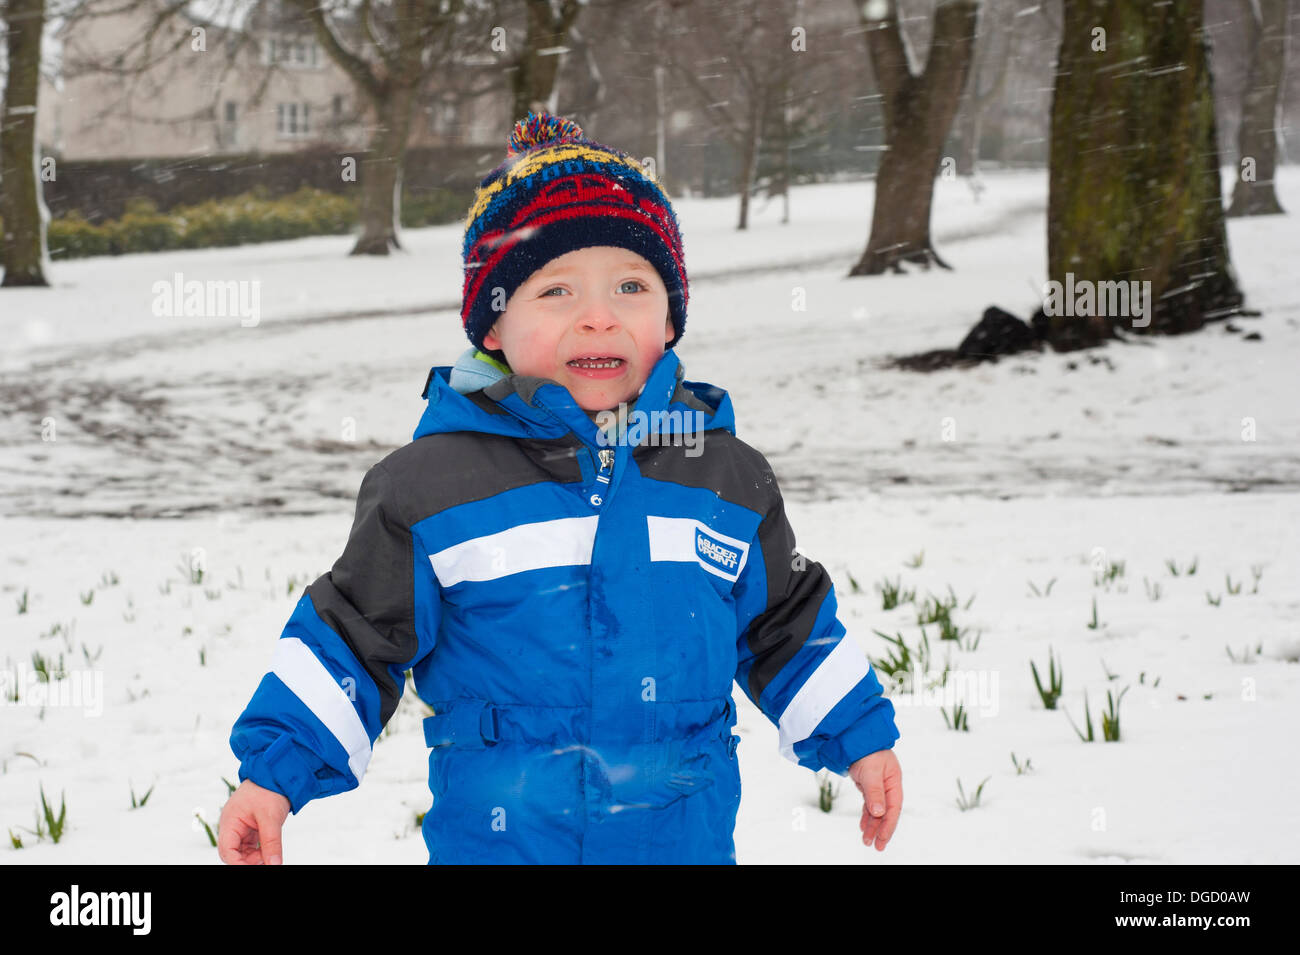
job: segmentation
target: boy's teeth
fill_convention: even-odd
[[[611,368],[616,367],[621,363],[622,359],[613,358],[615,359],[596,360],[584,359],[576,359],[569,362],[571,364],[586,368]]]

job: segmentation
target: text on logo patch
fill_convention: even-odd
[[[696,552],[698,557],[718,568],[734,575],[738,569],[739,553],[712,538],[702,531],[697,529],[696,534]]]

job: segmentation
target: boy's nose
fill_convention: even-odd
[[[580,327],[594,331],[604,331],[617,326],[618,321],[613,309],[606,304],[598,301],[587,303],[582,309],[578,321]]]

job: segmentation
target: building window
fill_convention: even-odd
[[[279,103],[277,107],[277,133],[282,137],[300,137],[308,135],[309,131],[308,118],[309,112],[307,103]]]
[[[313,38],[269,37],[264,44],[263,61],[265,65],[277,64],[293,68],[316,68],[320,66],[319,47]]]
[[[429,122],[430,131],[437,135],[450,135],[454,133],[456,124],[457,110],[454,102],[436,102],[426,107],[426,112]]]
[[[238,145],[237,109],[235,101],[226,100],[221,111],[221,121],[217,130],[218,148],[230,148]]]
[[[312,40],[307,39],[294,42],[294,50],[295,62],[305,66],[314,67],[318,66],[318,48],[316,43]]]

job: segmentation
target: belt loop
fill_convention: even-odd
[[[490,702],[468,699],[462,699],[447,702],[434,708],[440,711],[422,721],[426,745],[430,748],[449,746],[465,749],[482,749],[499,742],[499,724],[496,709]]]
[[[499,741],[499,726],[497,709],[492,703],[484,702],[480,714],[480,735],[483,741],[489,746],[494,745]]]

